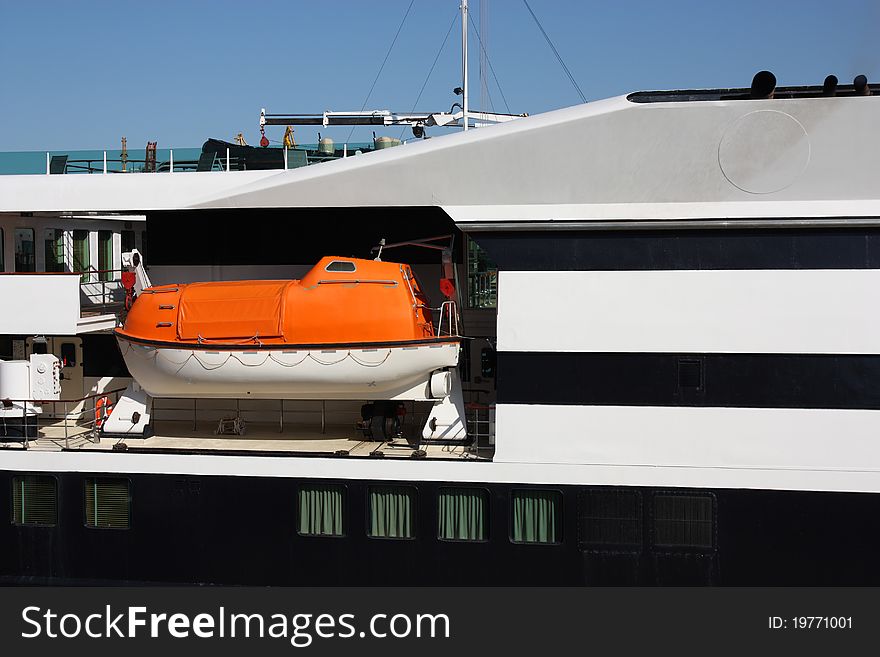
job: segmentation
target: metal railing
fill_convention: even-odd
[[[453,337],[459,335],[459,318],[457,306],[453,300],[448,300],[443,302],[438,309],[431,309],[432,311],[439,312],[435,337]],[[444,317],[446,321],[445,328],[446,332],[444,334]]]
[[[0,427],[3,431],[0,441],[11,442],[8,438],[21,438],[25,449],[29,449],[31,429],[35,434],[35,438],[39,439],[39,431],[49,426],[58,426],[59,416],[62,421],[63,437],[65,450],[70,448],[70,438],[85,437],[92,443],[101,442],[98,433],[106,416],[116,404],[125,387],[93,394],[76,399],[59,400],[7,399],[0,400],[0,408],[8,413],[12,409],[20,408],[21,414],[0,414]],[[18,436],[8,433],[20,427],[22,435]],[[52,405],[51,413],[44,413],[46,405]],[[62,415],[58,415],[59,405],[62,410]],[[83,405],[80,410],[75,410],[79,404]],[[34,407],[40,407],[40,412],[36,411]]]

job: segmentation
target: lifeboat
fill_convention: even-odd
[[[134,301],[123,326],[115,332],[125,362],[138,385],[152,397],[189,398],[334,399],[438,399],[449,395],[453,368],[458,362],[460,341],[453,301],[444,302],[436,327],[432,310],[410,267],[406,264],[330,256],[319,261],[301,280],[263,280],[165,285],[146,288]]]

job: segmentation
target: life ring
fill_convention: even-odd
[[[106,420],[112,412],[113,408],[113,404],[108,396],[104,396],[96,399],[95,410],[95,425],[97,429],[101,429]]]

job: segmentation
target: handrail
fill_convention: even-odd
[[[64,400],[40,400],[32,399],[22,400],[2,399],[0,403],[5,408],[12,408],[16,402],[20,402],[24,449],[29,448],[27,417],[28,419],[28,405],[40,405],[52,403],[53,407],[53,415],[57,415],[56,410],[56,404],[64,404],[64,418],[63,422],[65,449],[69,449],[69,441],[70,437],[68,421],[70,417],[68,410],[68,404],[75,404],[89,400],[112,396],[114,397],[114,403],[118,403],[119,396],[126,388],[120,388],[96,393],[76,399]],[[79,426],[87,430],[75,435],[84,435],[90,433],[95,439],[99,428],[97,414],[97,402],[80,410],[74,419],[74,427]],[[89,413],[93,416],[81,425],[76,423],[81,420],[83,415]],[[37,417],[35,413],[30,417]]]

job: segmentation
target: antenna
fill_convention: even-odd
[[[461,0],[462,47],[462,106],[463,116],[462,118],[464,131],[468,130],[469,117],[468,96],[468,64],[467,43],[468,21],[468,0]]]

